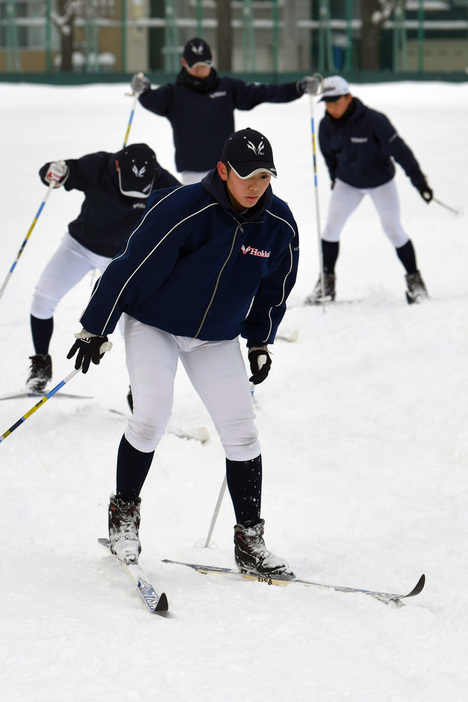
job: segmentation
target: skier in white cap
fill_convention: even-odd
[[[427,297],[426,287],[417,266],[415,250],[412,242],[401,223],[399,199],[395,183],[395,161],[401,166],[426,203],[432,202],[433,193],[412,152],[385,115],[368,107],[352,95],[347,81],[342,76],[332,76],[324,80],[321,101],[325,102],[326,112],[319,126],[319,143],[329,171],[332,188],[326,223],[321,236],[324,278],[320,275],[313,292],[306,301],[311,304],[334,300],[336,293],[335,265],[338,257],[341,232],[346,222],[366,194],[370,196],[376,208],[385,234],[393,245],[406,273],[406,295],[408,303],[420,302]]]

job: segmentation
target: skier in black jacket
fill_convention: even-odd
[[[169,120],[173,130],[176,168],[181,174],[181,179],[184,184],[199,182],[209,170],[216,166],[226,140],[234,130],[234,109],[249,110],[262,103],[284,103],[296,100],[306,92],[316,93],[319,83],[315,77],[307,76],[300,81],[277,85],[250,83],[227,76],[220,77],[212,64],[213,58],[211,48],[203,39],[195,38],[187,42],[181,59],[182,67],[175,82],[156,88],[151,88],[149,79],[141,73],[134,75],[131,82],[132,90],[139,95],[139,100],[143,107]]]
[[[340,234],[347,220],[357,207],[365,195],[369,194],[377,210],[384,232],[395,248],[398,257],[406,270],[407,296],[408,303],[419,302],[428,297],[426,287],[417,266],[413,244],[401,224],[399,201],[395,183],[395,160],[401,167],[427,204],[433,199],[433,193],[412,152],[385,115],[366,106],[357,98],[352,96],[347,81],[339,76],[332,76],[324,81],[322,101],[326,103],[326,113],[319,127],[319,143],[328,168],[332,186],[332,191],[326,224],[321,236],[324,280],[320,276],[312,294],[306,301],[311,304],[335,300],[335,265],[338,257]]]
[[[179,181],[169,172],[160,166],[153,150],[145,144],[133,144],[116,153],[98,152],[78,158],[47,163],[39,171],[40,178],[47,185],[55,181],[55,187],[64,186],[66,190],[81,190],[85,196],[78,218],[68,224],[68,231],[42,273],[36,286],[32,302],[30,321],[35,354],[30,357],[31,365],[26,385],[31,393],[41,393],[52,376],[52,364],[49,347],[53,331],[53,314],[58,303],[91,270],[97,269],[102,273],[112,259],[120,250],[144,213],[148,197],[155,189],[180,186]]]

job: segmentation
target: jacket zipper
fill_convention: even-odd
[[[213,303],[218,289],[220,280],[226,266],[228,262],[232,255],[237,236],[239,230],[243,231],[241,226],[239,223],[236,227],[233,237],[231,247],[227,257],[224,262],[219,272],[213,292],[204,314],[198,329],[196,333],[193,338],[197,338],[200,333],[205,322],[207,316]]]

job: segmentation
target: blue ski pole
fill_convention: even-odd
[[[23,416],[4,433],[0,438],[0,442],[4,441],[10,434],[22,424],[48,400],[56,393],[75,375],[82,369],[80,368],[73,371],[64,379],[44,396]]]
[[[139,97],[139,93],[132,92],[134,93],[127,93],[125,94],[131,96],[134,98],[127,128],[123,144],[123,148],[125,148],[127,144],[130,131],[132,124],[135,111],[136,107]],[[140,72],[138,75],[143,78],[143,73]]]
[[[315,122],[314,95],[309,93],[311,130],[314,178],[314,188],[316,212],[317,233],[318,241],[318,251],[320,274],[322,291],[322,299],[325,300],[324,279],[324,274],[323,259],[321,239],[321,231],[318,188],[317,155],[316,144]],[[325,312],[325,301],[322,302],[323,309]],[[314,74],[320,78],[322,84],[322,78],[318,74]]]
[[[0,289],[0,299],[8,283],[19,260],[34,228],[51,192],[55,185],[55,181],[52,181],[49,185],[48,189],[44,198],[20,248],[16,258],[9,271]]]

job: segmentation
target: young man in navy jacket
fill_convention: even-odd
[[[322,246],[324,281],[320,277],[312,294],[306,301],[310,303],[319,303],[324,299],[330,301],[335,299],[335,265],[338,257],[340,234],[347,220],[366,194],[370,196],[376,208],[385,234],[396,249],[396,253],[406,271],[407,297],[408,303],[420,302],[428,296],[425,285],[417,266],[413,243],[401,225],[399,199],[394,179],[395,173],[394,160],[402,167],[413,185],[427,204],[432,200],[433,193],[412,152],[385,115],[366,106],[357,98],[352,96],[347,81],[339,76],[333,76],[324,80],[322,101],[326,104],[326,113],[319,127],[319,143],[329,171],[332,187],[327,219],[322,236]]]
[[[68,191],[77,190],[84,192],[84,198],[79,216],[68,224],[68,232],[64,235],[58,248],[44,269],[36,285],[31,306],[30,319],[32,336],[35,354],[30,357],[31,363],[26,386],[31,393],[42,394],[52,375],[52,361],[49,351],[53,330],[53,316],[59,301],[93,269],[103,271],[113,257],[118,253],[143,214],[149,197],[153,189],[180,186],[179,181],[158,163],[154,152],[148,145],[139,143],[129,145],[117,153],[99,152],[88,154],[80,158],[49,162],[40,168],[39,175],[43,183],[48,185],[53,182],[55,188],[62,186]]]
[[[213,59],[211,48],[204,39],[194,38],[187,42],[181,59],[182,67],[175,82],[151,89],[149,78],[140,73],[132,77],[131,86],[134,93],[138,94],[141,105],[155,114],[165,117],[170,121],[173,131],[176,167],[184,184],[199,182],[209,170],[215,167],[226,140],[234,131],[234,109],[249,110],[262,103],[286,103],[298,99],[306,92],[316,92],[319,83],[315,77],[307,76],[300,81],[281,84],[249,83],[227,76],[220,77],[212,65]]]
[[[151,196],[147,211],[122,253],[111,262],[98,282],[81,320],[83,327],[67,357],[76,356],[75,367],[87,372],[91,361],[97,364],[108,347],[107,335],[113,331],[120,317],[124,313],[126,352],[135,410],[118,449],[116,492],[109,504],[109,536],[113,553],[127,563],[136,563],[141,549],[138,533],[141,490],[170,415],[177,362],[180,358],[193,385],[211,415],[225,451],[228,484],[237,522],[234,528],[235,559],[242,571],[263,575],[293,576],[287,563],[267,550],[263,538],[264,522],[261,516],[262,463],[249,380],[256,385],[266,379],[272,363],[267,344],[272,344],[286,308],[286,300],[295,282],[299,249],[297,226],[288,205],[273,194],[269,181],[276,174],[271,147],[266,137],[252,128],[235,132],[227,141],[216,168],[200,182],[171,191],[158,191]],[[246,338],[251,377],[247,376],[238,337]]]

